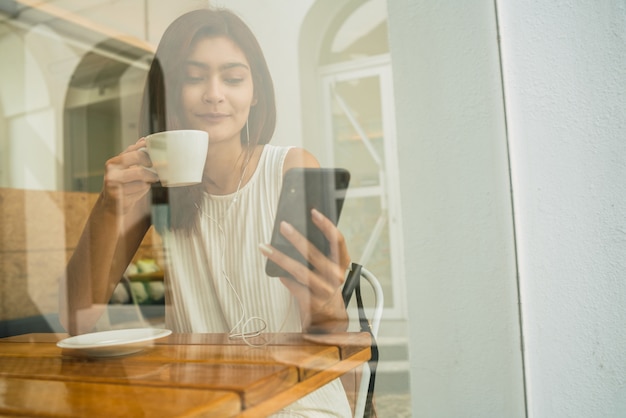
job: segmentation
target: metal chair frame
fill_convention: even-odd
[[[362,266],[353,264],[349,275],[344,286],[344,291],[343,295],[346,306],[349,302],[354,292],[360,284],[362,278],[366,280],[372,288],[374,296],[374,308],[366,328],[371,333],[373,341],[373,348],[377,349],[375,341],[377,337],[383,313],[384,299],[384,295],[381,284],[377,278],[373,273]],[[369,383],[372,376],[372,371],[369,364],[364,364],[358,391],[355,407],[355,417],[363,417],[365,413],[368,395],[370,387]],[[362,315],[365,313],[360,311],[359,318],[359,322],[363,321]],[[365,307],[359,306],[358,309],[364,311]],[[360,324],[363,332],[363,323]],[[359,292],[356,297],[361,297]]]

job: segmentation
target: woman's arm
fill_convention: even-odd
[[[89,332],[101,314],[113,291],[131,260],[150,225],[150,204],[149,197],[150,183],[157,181],[157,176],[144,168],[151,165],[150,159],[141,148],[145,146],[145,140],[140,141],[106,163],[103,189],[89,217],[77,246],[67,265],[66,274],[60,281],[60,318],[68,332],[73,335]]]
[[[298,300],[303,327],[306,331],[318,331],[331,332],[346,331],[348,324],[348,318],[341,294],[341,288],[345,280],[345,273],[350,263],[350,258],[344,237],[334,224],[318,211],[313,211],[311,215],[314,223],[324,234],[330,243],[330,253],[328,257],[323,254],[301,234],[287,223],[280,224],[281,232],[307,259],[314,266],[313,270],[268,245],[261,248],[266,256],[292,274],[295,279],[287,278],[280,278],[282,282]],[[315,157],[303,149],[293,148],[288,153],[285,160],[283,174],[290,168],[299,167],[320,167]]]

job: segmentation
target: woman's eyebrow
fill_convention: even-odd
[[[249,66],[243,63],[239,62],[233,62],[231,63],[227,63],[220,66],[221,71],[222,70],[225,70],[233,68],[241,68],[248,69],[249,71]]]
[[[244,68],[249,70],[249,66],[244,63],[240,62],[229,62],[219,66],[219,70],[226,70],[234,68]],[[188,60],[186,65],[197,67],[204,69],[209,69],[211,65],[205,64],[207,63],[192,60]]]

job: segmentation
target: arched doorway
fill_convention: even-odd
[[[69,83],[65,102],[64,117],[65,189],[73,191],[96,192],[101,190],[105,161],[120,152],[138,139],[137,123],[143,87],[152,55],[149,51],[128,46],[122,53],[109,52],[104,54],[101,52],[119,49],[120,40],[110,39],[95,46],[94,50],[85,54],[76,68]]]

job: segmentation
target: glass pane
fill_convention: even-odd
[[[119,119],[119,100],[112,100],[93,104],[79,108],[68,110],[67,115],[68,130],[67,135],[68,145],[66,149],[70,155],[66,169],[70,170],[67,190],[90,192],[97,192],[101,190],[104,172],[104,164],[107,159],[121,151],[116,145],[120,134]]]
[[[388,226],[387,217],[381,210],[381,197],[368,197],[348,198],[345,202],[342,216],[339,225],[346,239],[353,261],[364,265],[379,279],[385,295],[392,295],[392,276]],[[372,236],[378,222],[384,222],[378,236]],[[368,259],[363,259],[364,254],[371,239],[372,249],[368,251],[369,255]],[[391,307],[393,303],[393,298],[385,297],[385,307]],[[366,301],[365,306],[372,306],[372,302]]]
[[[350,169],[352,174],[351,187],[379,186],[379,169],[377,161],[384,161],[384,146],[382,134],[382,117],[380,91],[380,85],[378,77],[369,77],[336,83],[334,91],[333,114],[334,155],[336,165]],[[362,135],[366,135],[369,145],[364,141]],[[368,145],[372,147],[368,149]]]
[[[170,272],[164,273],[166,245],[154,228],[138,231],[147,224],[132,223],[133,248],[112,245],[105,251],[80,251],[88,245],[100,243],[117,233],[117,224],[99,223],[97,209],[93,228],[79,240],[94,204],[98,206],[105,162],[138,140],[140,107],[145,77],[155,48],[169,23],[196,0],[177,2],[44,0],[40,1],[0,1],[0,54],[8,64],[0,67],[0,214],[4,220],[0,226],[0,273],[0,337],[31,332],[65,332],[58,315],[64,311],[63,295],[84,293],[58,287],[70,258],[74,266],[111,268],[107,277],[124,276],[119,283],[106,283],[114,294],[97,300],[104,313],[94,329],[133,328],[140,326],[165,327],[164,295],[170,283]],[[353,172],[353,190],[360,193],[348,199],[343,220],[354,261],[361,261],[381,280],[389,308],[394,306],[391,277],[395,261],[390,258],[389,232],[395,225],[387,223],[384,166],[384,149],[389,146],[382,134],[381,83],[376,75],[337,83],[333,126],[337,138],[323,150],[335,153],[338,162]],[[379,66],[388,50],[385,0],[342,3],[342,15],[323,15],[334,22],[328,36],[316,27],[316,45],[324,43],[326,62],[340,63],[370,56]],[[248,309],[253,297],[245,297],[239,306],[237,290],[254,292],[263,298],[278,295],[279,301],[289,299],[289,293],[278,280],[263,281],[260,288],[247,286],[243,279],[262,274],[261,268],[238,272],[250,266],[251,259],[261,259],[255,238],[251,247],[237,240],[234,249],[237,269],[226,269],[219,256],[221,237],[207,236],[208,248],[196,247],[199,263],[188,262],[187,251],[179,257],[181,267],[193,263],[203,267],[210,257],[218,274],[212,276],[225,292],[209,289],[199,304],[206,307],[232,306],[237,316],[240,307],[255,315],[259,309]],[[293,17],[303,18],[314,5],[331,2],[316,1],[288,8],[263,7],[252,2],[240,6],[242,13],[263,27],[272,20],[259,19],[272,11],[297,10]],[[270,66],[297,68],[300,54],[281,54],[286,44],[273,42],[265,30],[259,43],[268,46]],[[298,122],[304,102],[294,101],[285,109],[279,96],[279,133],[285,120]],[[304,27],[288,15],[281,39],[294,46]],[[205,216],[206,230],[231,238],[230,231]],[[385,383],[396,376],[379,373],[377,395],[396,390]],[[299,329],[298,316],[285,314],[287,329],[276,321],[273,330]],[[277,91],[292,91],[300,76],[286,79]],[[247,216],[230,216],[239,225],[248,227]],[[75,270],[68,273],[85,283],[90,277]],[[232,203],[246,204],[237,187]],[[88,307],[94,286],[81,297]],[[255,289],[267,290],[270,285],[279,292],[258,293]],[[369,289],[364,286],[365,303],[370,306]],[[194,272],[202,283],[210,274]],[[261,316],[283,320],[281,313]],[[273,310],[277,304],[262,302],[263,307]],[[249,227],[233,232],[245,237]],[[297,312],[295,303],[282,310]],[[409,384],[402,384],[398,392],[405,393]],[[81,312],[74,316],[82,320],[88,317]],[[176,303],[183,306],[187,300],[180,298]],[[196,315],[213,319],[218,315]]]
[[[385,185],[381,183],[381,171],[385,171],[384,162],[384,146],[380,84],[379,76],[369,76],[335,83],[332,107],[334,161],[336,166],[347,168],[351,173],[351,187],[352,197],[347,199],[342,217],[341,227],[346,237],[353,260],[364,265],[378,277],[386,295],[392,295],[391,262],[389,247],[389,235],[387,214],[382,208],[388,206],[381,201],[386,198]],[[393,306],[393,298],[387,297],[385,303],[387,307]]]

